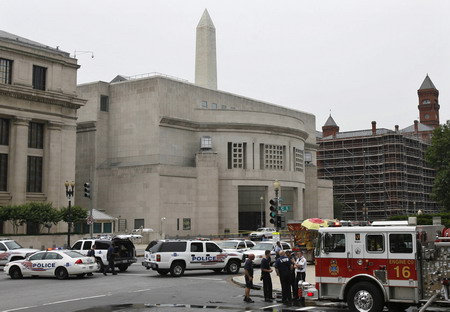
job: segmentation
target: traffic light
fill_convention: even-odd
[[[275,224],[277,228],[278,229],[282,228],[282,217],[281,215],[277,215],[276,217],[276,221]]]
[[[85,182],[87,183],[84,183],[84,197],[91,198],[91,187],[89,182]]]
[[[270,205],[270,223],[274,224],[276,223],[276,219],[278,212],[277,210],[278,206],[277,198],[274,198],[269,201]]]

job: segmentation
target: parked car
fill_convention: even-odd
[[[233,240],[229,239],[231,240],[226,240],[218,242],[216,243],[226,252],[242,252],[246,251],[255,246],[255,242],[248,240],[241,240],[235,239],[237,240]]]
[[[264,258],[265,254],[265,250],[270,250],[271,252],[271,263],[275,262],[275,252],[276,242],[274,241],[261,241],[263,242],[258,242],[253,248],[249,250],[244,252],[244,258],[245,258],[250,254],[254,254],[255,256],[254,262],[253,260],[254,265],[259,265],[261,264],[261,260]],[[281,243],[282,250],[292,250],[290,244],[286,242],[281,241],[280,243]]]
[[[13,240],[8,238],[0,239],[0,266],[4,266],[7,262],[24,259],[29,255],[38,251],[37,249],[23,248],[20,244]]]
[[[71,250],[77,251],[84,255],[87,255],[87,252],[91,249],[92,245],[96,244],[95,257],[96,261],[99,265],[100,270],[103,270],[104,267],[108,265],[107,255],[107,251],[112,242],[114,242],[116,255],[115,260],[115,265],[121,272],[126,271],[131,264],[137,262],[135,247],[133,243],[130,239],[126,238],[115,237],[110,240],[102,239],[83,239],[79,240],[73,244]]]
[[[263,228],[259,228],[254,232],[250,233],[249,236],[250,240],[257,240],[272,239],[273,237],[273,232],[277,232],[275,228],[265,227]]]
[[[178,277],[183,275],[186,270],[212,270],[216,272],[220,272],[225,269],[229,273],[234,274],[239,272],[242,259],[242,255],[238,253],[226,253],[215,243],[211,241],[187,240],[162,240],[149,249],[149,258],[144,260],[142,264],[145,268],[150,268],[157,271],[160,275],[165,275],[170,272],[171,276]]]
[[[39,251],[24,259],[10,262],[5,265],[4,272],[12,278],[10,279],[18,279],[27,276],[53,276],[59,279],[66,279],[71,275],[75,275],[80,278],[85,276],[86,274],[94,272],[98,270],[98,266],[93,257],[87,257],[77,252],[70,250],[53,250],[51,251]]]

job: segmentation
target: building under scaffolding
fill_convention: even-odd
[[[318,172],[319,178],[333,180],[335,198],[344,205],[341,218],[352,220],[376,220],[385,219],[391,216],[400,215],[437,212],[441,209],[430,197],[435,175],[435,170],[427,166],[425,159],[425,152],[430,143],[430,137],[433,129],[438,126],[438,114],[437,91],[428,76],[419,90],[419,105],[420,117],[424,116],[424,120],[415,121],[414,125],[401,130],[396,125],[395,130],[381,129],[376,129],[376,123],[372,121],[372,129],[346,132],[341,132],[331,116],[322,128],[324,133],[318,138],[319,149],[317,155]],[[434,125],[430,123],[430,116],[437,121]]]

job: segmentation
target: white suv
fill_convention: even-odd
[[[273,237],[273,232],[277,232],[275,228],[269,228],[265,227],[267,228],[259,228],[254,232],[250,233],[249,236],[250,240],[257,240],[272,239]]]
[[[234,253],[226,253],[215,243],[211,241],[187,240],[162,240],[149,249],[149,258],[143,261],[142,265],[148,269],[150,268],[157,271],[160,275],[165,275],[170,272],[172,276],[177,277],[182,276],[185,270],[196,270],[209,269],[220,273],[224,268],[227,273],[234,274],[239,272],[242,258],[242,254]]]
[[[19,244],[15,241],[10,239],[0,239],[0,266],[4,266],[7,262],[24,259],[29,255],[40,250],[35,249],[24,248]]]

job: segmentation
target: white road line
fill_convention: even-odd
[[[307,307],[303,307],[295,310],[298,311],[305,311],[310,310],[318,307],[313,306],[309,306]]]
[[[222,279],[210,278],[194,277],[183,277],[181,278],[188,279],[194,279],[207,280],[218,281],[222,281]]]
[[[21,310],[34,308],[38,306],[28,306],[30,307],[26,307],[16,308],[7,310],[3,310],[0,312],[8,312],[17,311]]]
[[[133,293],[142,292],[149,291],[152,289],[141,289],[139,290],[129,291],[129,293]]]
[[[276,305],[271,305],[259,308],[261,309],[265,309],[275,307],[283,305],[281,304],[274,304]]]
[[[84,300],[95,298],[104,297],[109,295],[96,295],[98,296],[94,296],[78,298],[64,300],[48,303],[42,304],[42,306],[51,305],[57,304],[70,302]]]

